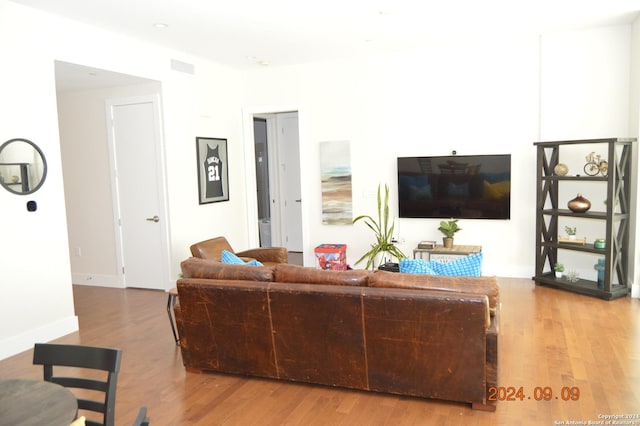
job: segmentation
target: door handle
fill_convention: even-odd
[[[300,203],[301,201],[301,199],[297,199],[294,201]]]
[[[159,217],[156,215],[151,218],[146,218],[147,221],[157,222],[156,223],[160,221]]]

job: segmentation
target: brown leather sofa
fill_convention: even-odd
[[[272,266],[279,263],[288,263],[288,253],[286,248],[282,247],[261,247],[235,252],[225,237],[221,236],[196,243],[190,246],[191,255],[198,258],[220,261],[222,252],[224,250],[231,252],[245,261],[257,260],[266,266]]]
[[[282,264],[271,267],[228,265],[190,257],[181,263],[183,276],[177,283],[180,303],[175,310],[184,365],[191,372],[221,372],[469,403],[476,409],[494,410],[495,406],[487,403],[487,388],[497,384],[497,349],[499,329],[499,291],[495,277],[461,278],[412,275],[380,271],[374,273],[363,270],[333,271]]]

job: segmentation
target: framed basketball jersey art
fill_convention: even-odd
[[[199,200],[199,204],[203,204],[229,200],[227,145],[227,140],[218,138],[196,137],[197,161],[198,178]]]

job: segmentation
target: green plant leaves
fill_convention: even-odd
[[[456,220],[442,221],[441,220],[440,225],[438,229],[445,237],[449,238],[453,238],[454,234],[462,229],[457,225],[458,219],[454,219]]]
[[[395,221],[390,218],[388,202],[389,200],[389,187],[385,185],[384,201],[382,198],[380,185],[378,185],[377,198],[377,221],[369,215],[360,215],[353,220],[354,224],[359,221],[363,220],[367,227],[372,230],[375,236],[376,242],[370,246],[372,248],[354,263],[358,264],[367,259],[366,269],[373,269],[376,257],[381,254],[387,253],[392,257],[399,259],[407,257],[392,241],[395,225]]]

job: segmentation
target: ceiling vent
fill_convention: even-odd
[[[194,65],[189,63],[183,62],[175,59],[171,59],[171,68],[172,70],[186,73],[194,75]]]

